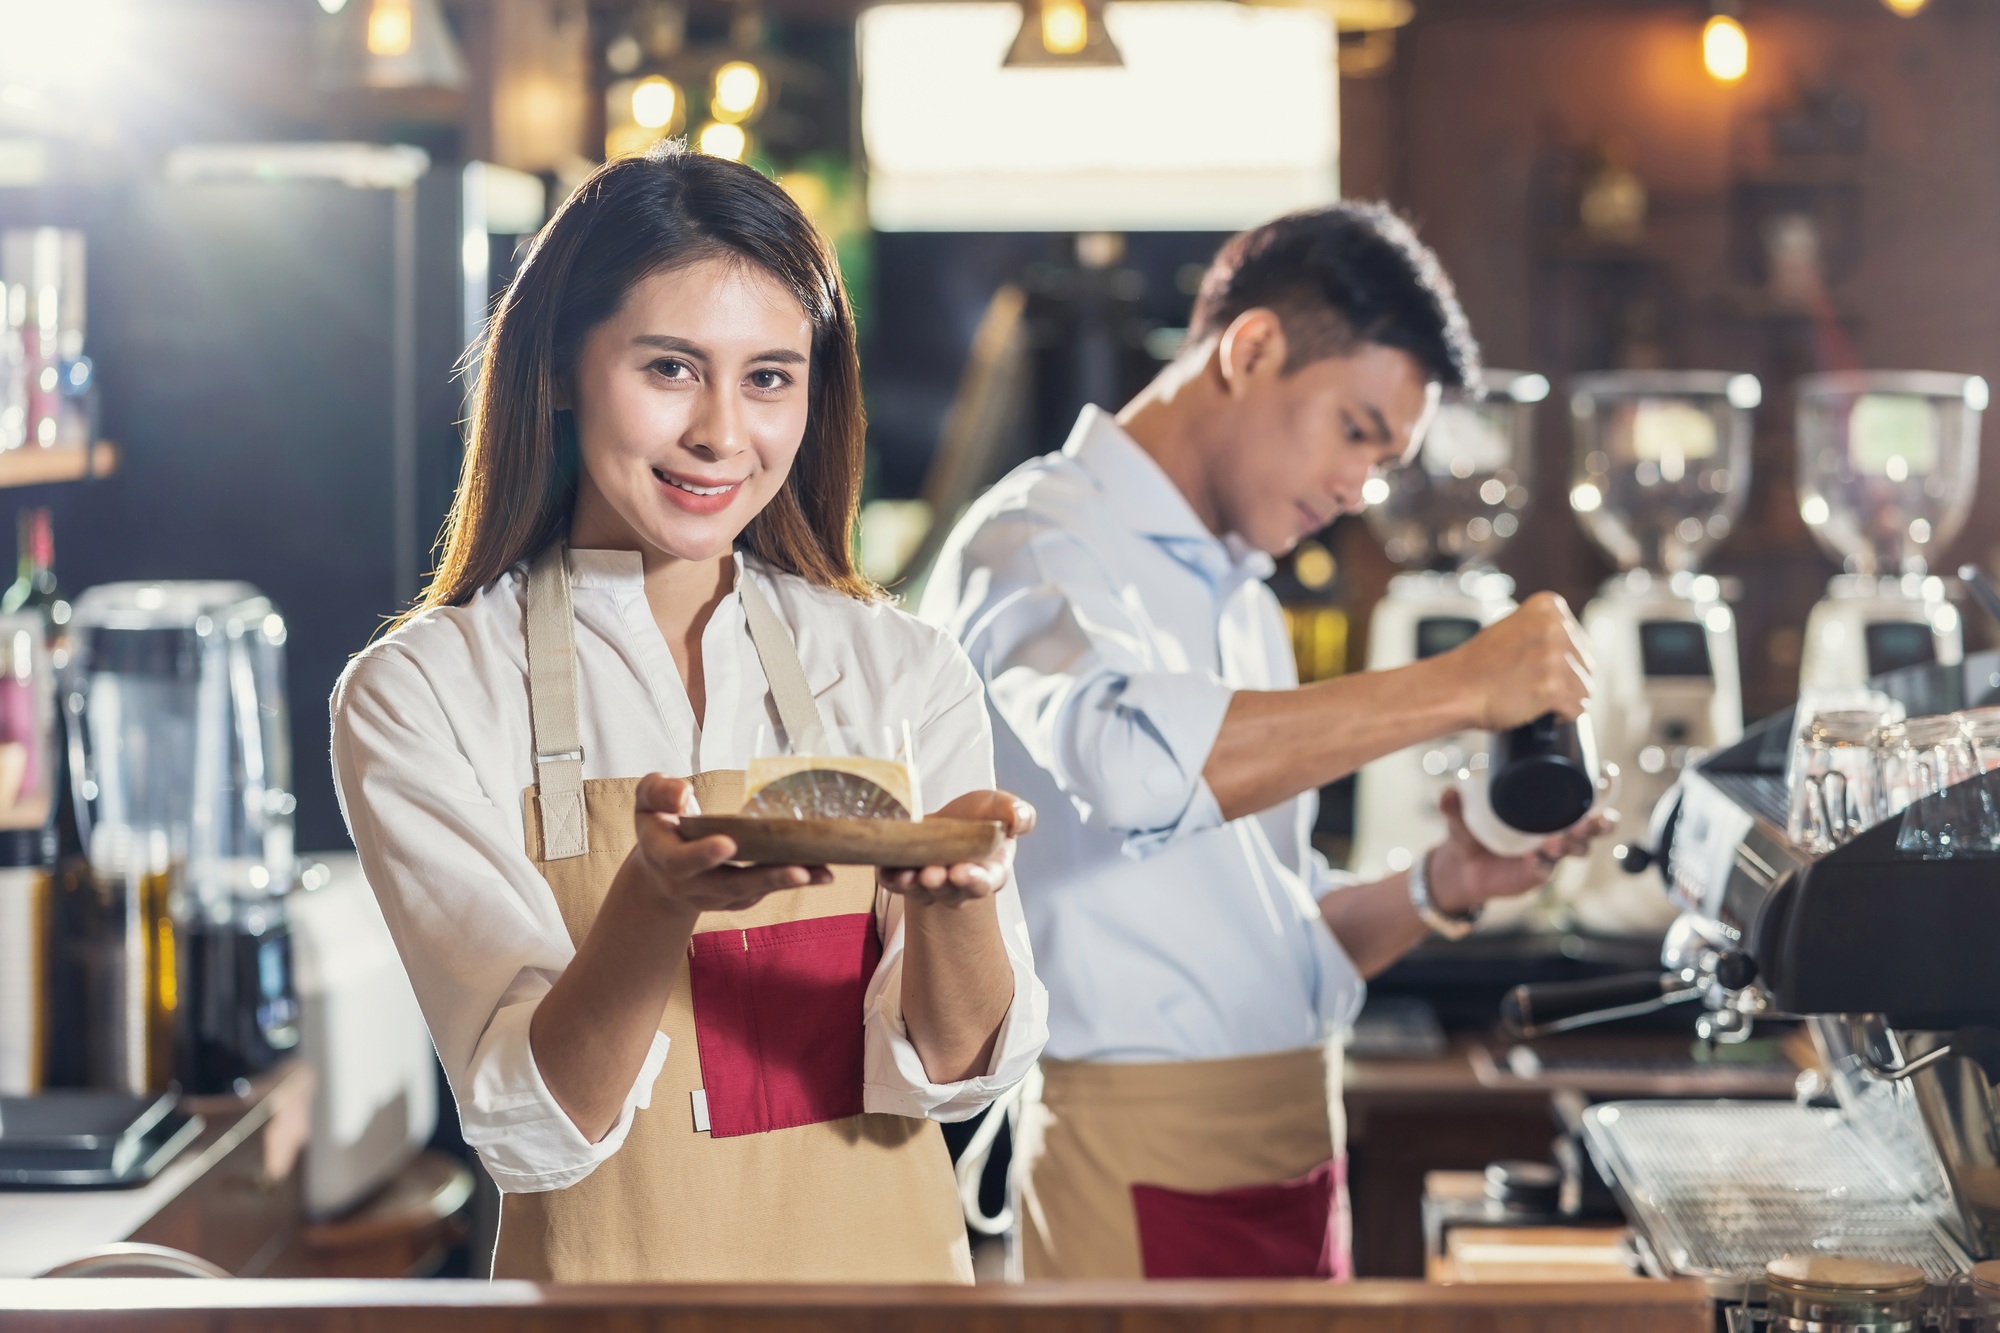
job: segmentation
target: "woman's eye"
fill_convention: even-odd
[[[692,373],[687,363],[675,358],[663,358],[652,363],[649,368],[664,378],[673,379],[681,379],[690,378]]]
[[[752,372],[749,378],[753,387],[759,390],[768,392],[782,389],[792,382],[790,376],[781,371],[767,369]]]

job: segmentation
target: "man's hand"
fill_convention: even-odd
[[[1506,730],[1552,712],[1570,720],[1579,716],[1591,691],[1592,657],[1588,639],[1561,596],[1545,592],[1533,595],[1512,614],[1481,631],[1459,647],[1431,660],[1473,704],[1474,726],[1489,730]]]
[[[1456,787],[1447,787],[1439,805],[1448,825],[1447,839],[1434,851],[1430,868],[1430,891],[1437,908],[1448,915],[1463,916],[1494,899],[1519,895],[1546,883],[1564,857],[1586,855],[1593,840],[1613,829],[1618,817],[1614,810],[1591,816],[1569,829],[1545,839],[1537,851],[1520,857],[1502,857],[1489,850],[1470,833],[1462,818],[1462,800]]]

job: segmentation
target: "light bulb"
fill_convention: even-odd
[[[1074,55],[1084,51],[1088,41],[1088,15],[1082,0],[1044,0],[1041,9],[1041,38],[1044,49],[1051,55]]]
[[[1603,495],[1596,485],[1586,482],[1574,486],[1570,494],[1570,500],[1573,510],[1579,513],[1591,513],[1602,507]]]
[[[367,20],[366,43],[369,53],[378,56],[402,56],[410,50],[413,38],[413,19],[408,0],[374,0]]]
[[[1928,0],[1883,0],[1884,6],[1899,17],[1908,18],[1913,17],[1927,7]]]
[[[1740,23],[1732,17],[1718,14],[1710,18],[1703,29],[1702,44],[1704,65],[1709,75],[1720,82],[1734,82],[1742,78],[1748,70],[1749,46],[1746,33]]]
[[[731,61],[718,68],[714,75],[711,111],[720,121],[735,122],[746,119],[756,108],[763,92],[763,77],[756,66],[746,61]]]
[[[1363,504],[1367,506],[1379,505],[1388,499],[1390,494],[1390,487],[1386,479],[1379,476],[1372,476],[1365,481],[1361,493]]]
[[[740,125],[724,122],[711,122],[701,129],[697,141],[700,152],[710,156],[735,161],[742,161],[748,146],[747,135]]]
[[[661,77],[655,76],[641,81],[635,86],[631,95],[632,118],[639,126],[649,129],[662,129],[673,121],[679,96],[673,84]]]

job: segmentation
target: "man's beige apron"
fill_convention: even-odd
[[[1016,1172],[1020,1185],[1019,1258],[1026,1278],[1138,1278],[1150,1275],[1142,1251],[1134,1185],[1214,1198],[1219,1207],[1237,1202],[1217,1193],[1303,1180],[1331,1165],[1333,1206],[1328,1242],[1331,1276],[1348,1276],[1349,1221],[1344,1183],[1345,1128],[1340,1096],[1341,1050],[1332,1045],[1240,1059],[1129,1064],[1043,1060],[1040,1098],[1029,1097],[1023,1108]],[[1207,1200],[1186,1197],[1181,1226],[1199,1229]]]
[[[703,1086],[689,966],[684,963],[659,1026],[672,1043],[649,1106],[637,1111],[624,1145],[583,1180],[562,1190],[504,1195],[493,1276],[564,1282],[969,1282],[970,1262],[948,1152],[936,1122],[875,1113],[726,1138],[697,1131],[692,1098]],[[524,793],[527,850],[550,885],[572,940],[581,943],[634,840],[635,778],[583,780],[567,551],[559,542],[533,562],[527,584],[527,644],[538,784]],[[808,753],[825,731],[788,633],[751,577],[737,583],[749,628],[792,747]],[[833,884],[778,892],[747,911],[702,914],[695,933],[742,930],[779,923],[871,912],[881,921],[872,869],[837,867]],[[692,778],[702,811],[728,814],[742,802],[741,771],[709,771]]]

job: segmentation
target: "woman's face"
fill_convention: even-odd
[[[725,254],[652,275],[634,286],[618,311],[587,335],[569,385],[582,463],[574,538],[579,545],[625,545],[635,539],[643,552],[702,562],[724,556],[745,527],[781,490],[806,429],[812,326],[799,301],[764,268]]]

